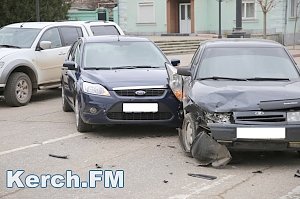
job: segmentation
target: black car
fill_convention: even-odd
[[[181,102],[177,99],[168,85],[166,65],[171,64],[170,62],[155,44],[147,39],[134,37],[120,36],[99,36],[97,37],[81,38],[73,44],[68,54],[67,59],[63,66],[62,73],[62,95],[63,111],[69,111],[74,110],[76,114],[76,125],[79,132],[90,131],[93,124],[161,124],[176,127],[180,125],[179,111],[181,107]],[[179,64],[180,60],[173,60],[172,64],[175,65]]]
[[[300,79],[299,70],[294,60],[287,50],[281,45],[272,41],[262,40],[240,39],[223,39],[225,40],[208,41],[203,43],[196,52],[192,60],[190,67],[181,67],[177,69],[177,74],[184,76],[183,97],[184,120],[180,133],[180,140],[183,147],[186,152],[190,152],[195,140],[196,136],[203,133],[209,136],[219,143],[232,149],[261,150],[300,150]]]

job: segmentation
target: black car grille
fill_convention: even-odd
[[[115,90],[116,94],[120,96],[138,96],[142,97],[149,96],[161,96],[165,93],[166,89],[130,89],[126,90]],[[139,91],[143,91],[140,93],[143,93],[144,90],[144,94],[137,94],[138,93],[135,93]]]
[[[284,112],[270,112],[252,111],[250,112],[238,112],[234,113],[234,117],[235,123],[272,123],[285,122],[286,120],[286,113]]]
[[[132,113],[114,112],[109,112],[108,114],[107,112],[107,117],[112,120],[168,120],[172,118],[172,113],[168,112],[147,113]]]

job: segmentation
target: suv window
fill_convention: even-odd
[[[46,31],[45,32],[41,38],[41,41],[50,41],[52,43],[51,48],[55,48],[62,47],[62,44],[58,29],[56,28],[52,28]]]
[[[120,34],[116,27],[112,25],[103,25],[105,26],[101,25],[103,26],[92,26],[90,27],[92,31],[94,36],[109,35],[120,35]]]
[[[78,38],[83,36],[83,35],[82,31],[80,27],[61,27],[60,30],[62,37],[63,42],[63,46],[69,46],[73,44]]]

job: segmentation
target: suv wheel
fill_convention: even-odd
[[[183,128],[179,129],[179,138],[181,145],[183,149],[187,154],[187,155],[191,156],[190,152],[193,141],[195,138],[197,134],[198,125],[194,118],[192,117],[191,113],[188,113],[184,115],[184,119],[183,122],[182,127]]]
[[[65,94],[64,86],[62,83],[62,90],[61,88],[62,94],[62,108],[64,112],[71,112],[72,110],[72,108],[66,99]]]
[[[6,87],[4,93],[5,100],[8,105],[11,106],[20,107],[18,106],[23,106],[29,103],[30,100],[32,95],[32,83],[30,78],[25,73],[19,72],[14,72],[16,73],[12,73],[7,82]]]
[[[81,119],[80,109],[78,104],[78,100],[76,96],[75,99],[75,111],[76,123],[77,131],[84,133],[83,132],[91,131],[92,130],[92,126],[93,125],[87,124]]]

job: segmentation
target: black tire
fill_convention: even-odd
[[[184,119],[183,122],[182,127],[183,128],[179,129],[179,137],[180,143],[182,147],[184,152],[189,156],[191,156],[191,146],[193,141],[197,135],[198,133],[198,124],[194,118],[193,117],[191,113],[188,113],[184,115]]]
[[[65,92],[63,84],[62,86],[62,90],[61,88],[62,96],[62,108],[64,112],[69,112],[73,111],[72,107],[70,105],[67,100],[65,96]]]
[[[92,130],[92,125],[86,123],[82,120],[81,115],[80,109],[78,105],[78,100],[76,96],[75,101],[75,109],[76,125],[77,131],[82,133],[87,132]]]
[[[15,72],[10,75],[5,88],[4,95],[6,103],[10,106],[17,107],[27,105],[30,101],[32,94],[32,84],[31,80],[27,74],[20,72]]]

